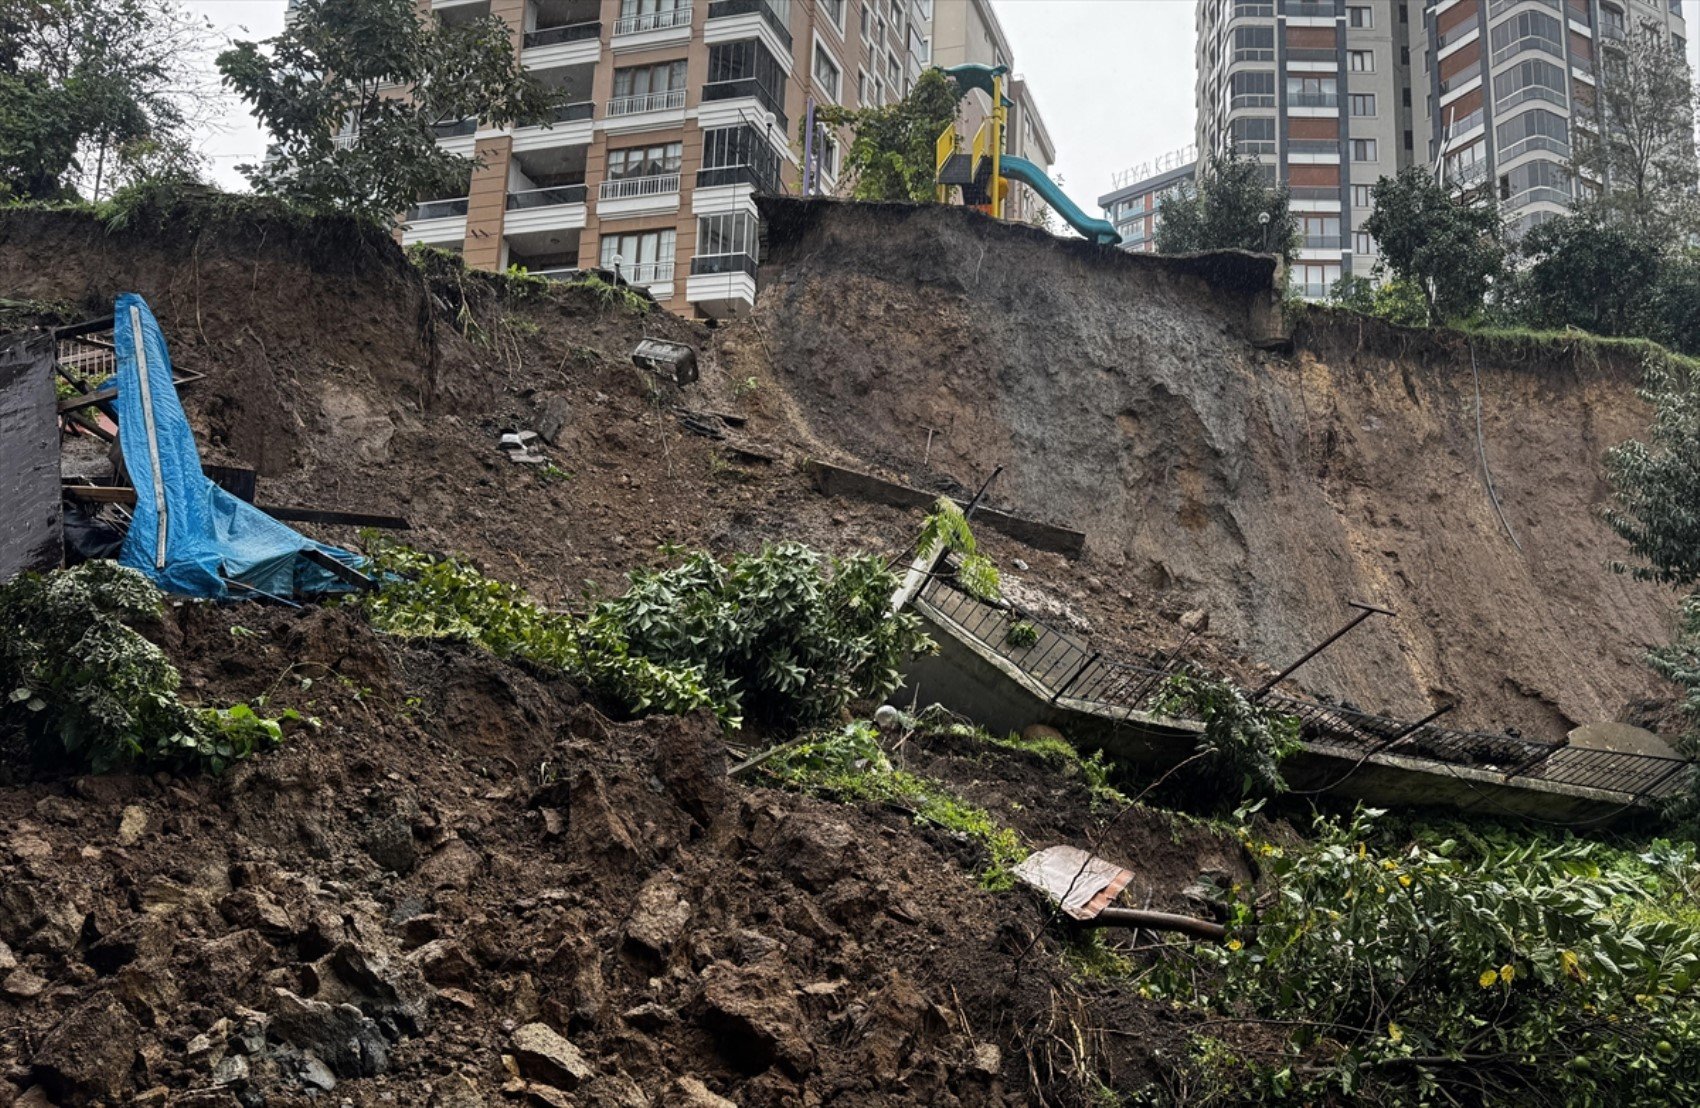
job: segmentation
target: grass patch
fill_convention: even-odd
[[[769,761],[763,768],[785,787],[842,801],[892,804],[910,810],[917,821],[965,835],[985,851],[989,860],[977,879],[982,888],[1002,892],[1014,887],[1013,869],[1030,853],[1013,830],[999,825],[986,810],[966,803],[935,780],[894,768],[879,744],[877,732],[869,724],[858,722],[787,750]]]

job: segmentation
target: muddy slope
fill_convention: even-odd
[[[1306,326],[1291,358],[1260,352],[1242,278],[1056,242],[955,209],[884,210],[821,204],[778,221],[748,360],[767,356],[792,398],[794,416],[826,453],[873,459],[917,481],[1005,466],[998,488],[1005,502],[1089,533],[1089,572],[1130,587],[1128,610],[1209,608],[1215,630],[1261,662],[1279,666],[1321,639],[1349,615],[1348,599],[1381,604],[1400,614],[1365,627],[1305,671],[1301,685],[1372,709],[1417,716],[1442,700],[1459,699],[1458,723],[1556,737],[1579,722],[1636,717],[1645,698],[1663,695],[1638,658],[1667,632],[1669,597],[1606,569],[1623,549],[1599,518],[1608,496],[1601,455],[1647,426],[1634,364],[1568,348],[1479,352],[1485,449],[1519,551],[1501,526],[1481,481],[1469,350],[1455,337],[1369,330],[1356,321]]]

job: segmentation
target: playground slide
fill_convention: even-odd
[[[1105,245],[1117,245],[1121,240],[1120,235],[1109,222],[1087,216],[1039,167],[1023,158],[1007,154],[1001,157],[1000,168],[1003,176],[1027,184],[1073,228],[1087,239]]]

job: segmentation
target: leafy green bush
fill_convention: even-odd
[[[1289,1050],[1326,1050],[1337,1062],[1321,1079],[1342,1094],[1373,1100],[1376,1086],[1402,1087],[1412,1103],[1509,1103],[1518,1095],[1553,1104],[1671,1104],[1700,1102],[1700,1022],[1692,992],[1700,967],[1700,928],[1670,912],[1671,899],[1690,899],[1699,874],[1692,845],[1657,844],[1629,868],[1606,869],[1610,854],[1589,842],[1534,843],[1469,859],[1453,840],[1384,854],[1368,848],[1379,812],[1366,809],[1344,823],[1318,819],[1313,841],[1297,849],[1247,842],[1273,880],[1274,894],[1258,919],[1242,908],[1225,947],[1208,953],[1224,970],[1217,1002],[1275,1019],[1290,1032]],[[1191,966],[1171,975],[1169,995],[1191,992]]]
[[[393,633],[460,639],[480,644],[500,656],[518,658],[576,676],[631,711],[681,713],[708,706],[733,727],[746,713],[776,725],[811,726],[833,717],[856,697],[883,697],[900,684],[899,666],[909,654],[930,646],[914,613],[888,611],[897,580],[881,560],[865,556],[828,560],[800,544],[785,543],[720,563],[705,553],[690,555],[678,568],[634,573],[625,595],[599,604],[586,616],[544,610],[514,586],[491,580],[454,560],[434,560],[401,546],[374,544],[379,567],[394,575],[379,592],[360,601],[378,629]]]
[[[1278,767],[1282,760],[1299,749],[1300,730],[1297,718],[1260,705],[1235,685],[1194,674],[1181,674],[1168,678],[1156,697],[1155,710],[1159,713],[1176,714],[1199,719],[1206,726],[1196,745],[1196,754],[1203,756],[1192,777],[1201,783],[1216,786],[1218,802],[1253,797],[1266,797],[1285,791],[1286,785]],[[1221,785],[1238,788],[1232,796],[1220,795]]]
[[[220,771],[228,765],[282,739],[281,726],[242,705],[226,710],[198,710],[178,700],[179,675],[162,651],[130,626],[160,618],[161,596],[141,574],[108,561],[89,561],[71,569],[44,574],[25,573],[0,586],[0,624],[8,629],[0,644],[0,733],[21,735],[32,755],[43,762],[65,762],[100,773],[133,763]]]
[[[1032,647],[1038,642],[1039,634],[1034,624],[1024,620],[1013,623],[1007,630],[1005,636],[1005,641],[1012,649],[1026,649]]]

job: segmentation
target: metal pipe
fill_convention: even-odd
[[[1333,634],[1268,681],[1251,695],[1253,700],[1261,699],[1278,684],[1341,638],[1373,614],[1381,614],[1392,617],[1396,614],[1386,609],[1349,600],[1348,606],[1359,609],[1359,613]]]
[[[1084,922],[1084,926],[1091,927],[1117,926],[1184,933],[1199,938],[1222,942],[1226,937],[1226,927],[1214,922],[1172,913],[1130,908],[1106,908],[1090,920]]]

